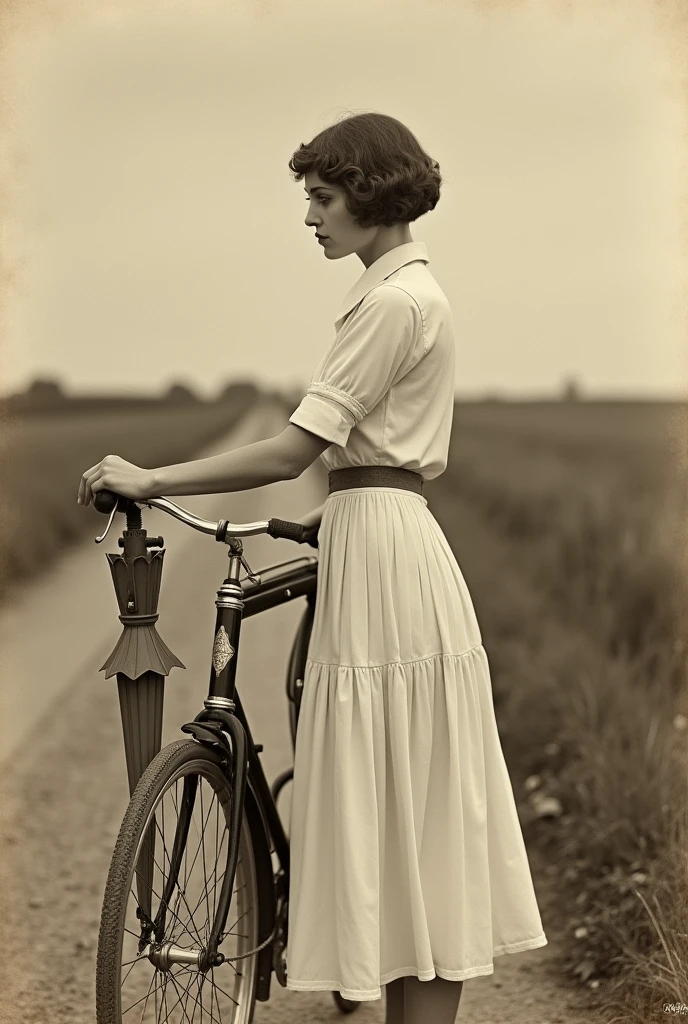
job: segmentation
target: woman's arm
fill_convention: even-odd
[[[231,492],[255,488],[282,480],[291,479],[298,475],[277,436],[258,441],[209,458],[158,468],[151,470],[155,495],[183,495]]]
[[[296,425],[290,423],[279,435],[258,441],[209,458],[151,470],[155,495],[182,495],[232,492],[255,488],[279,481],[297,478],[332,442]]]

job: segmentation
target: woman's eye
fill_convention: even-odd
[[[324,197],[326,196],[319,197],[315,196],[317,197],[313,197],[317,201],[324,202],[328,202],[330,197]],[[305,197],[305,201],[309,202],[310,198],[309,197]]]

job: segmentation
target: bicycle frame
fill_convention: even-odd
[[[235,683],[243,618],[306,595],[309,606],[305,614],[313,614],[317,584],[318,558],[306,555],[282,564],[284,570],[255,584],[250,578],[239,581],[243,545],[239,537],[230,540],[229,571],[218,592],[215,604],[217,609],[209,687],[204,708],[193,721],[182,725],[182,731],[191,734],[197,741],[215,746],[224,754],[223,763],[235,793],[226,868],[208,944],[200,966],[205,969],[224,962],[217,946],[222,942],[234,884],[241,828],[242,811],[246,812],[255,857],[259,894],[259,948],[265,944],[258,954],[257,1001],[269,999],[273,954],[271,939],[277,925],[277,905],[283,906],[287,899],[290,867],[289,844],[269,785],[258,756],[263,745],[256,746]],[[158,914],[152,924],[158,942],[163,937],[165,925],[165,909],[172,897],[195,802],[196,786],[186,779],[175,835],[169,875]],[[277,854],[280,867],[276,877],[271,858],[273,851]],[[274,566],[261,571],[261,576],[280,567]],[[305,660],[305,650],[302,646],[301,660]]]

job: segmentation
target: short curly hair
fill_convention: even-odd
[[[440,197],[441,176],[439,164],[424,151],[414,134],[401,122],[392,116],[374,112],[348,116],[324,129],[308,143],[302,143],[290,159],[288,165],[296,181],[301,181],[307,171],[316,171],[322,180],[342,187],[346,195],[346,205],[359,227],[382,225],[389,226],[401,222],[412,222],[435,207]]]

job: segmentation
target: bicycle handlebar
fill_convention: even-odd
[[[223,519],[218,522],[202,519],[164,496],[154,497],[134,501],[104,488],[93,495],[93,505],[99,513],[111,514],[108,530],[115,511],[126,511],[126,502],[157,508],[169,514],[200,532],[213,535],[218,542],[225,542],[227,538],[252,536],[265,533],[274,538],[281,538],[293,540],[298,543],[308,543],[317,548],[317,527],[307,527],[302,524],[275,518],[269,520],[243,524],[235,524]],[[101,538],[96,538],[97,542],[104,539],[107,529]]]

